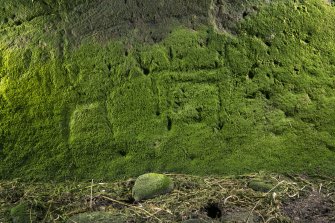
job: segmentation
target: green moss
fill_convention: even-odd
[[[30,218],[29,211],[29,205],[26,203],[21,203],[11,209],[10,213],[12,220],[13,223],[22,223],[31,222],[32,219]]]
[[[91,5],[82,1],[75,1],[71,3],[46,1],[23,2],[5,0],[1,19],[8,18],[14,10],[16,16],[1,24],[0,41],[0,173],[3,178],[21,177],[27,179],[106,178],[110,179],[136,175],[153,171],[173,171],[197,174],[237,174],[263,170],[288,173],[295,172],[313,174],[334,174],[335,122],[334,114],[335,98],[334,84],[335,78],[334,8],[320,0],[292,1],[273,1],[269,4],[260,4],[256,12],[252,13],[236,24],[238,31],[235,36],[216,32],[214,27],[203,26],[192,29],[184,27],[175,28],[163,39],[151,45],[124,38],[118,39],[104,39],[106,33],[92,35],[78,22],[78,29],[69,24],[81,18],[75,9],[85,9]],[[194,4],[205,5],[209,2],[200,1]],[[140,38],[133,29],[134,39]],[[14,23],[23,20],[21,25]]]
[[[162,174],[150,173],[139,176],[135,182],[134,186],[132,190],[132,196],[134,197],[135,201],[139,201],[145,199],[149,199],[159,195],[168,193],[172,191],[174,186],[172,180],[168,177]]]
[[[178,70],[186,70],[209,69],[218,67],[220,63],[219,56],[220,56],[218,52],[208,48],[208,37],[204,31],[191,31],[183,29],[177,29],[167,38],[163,41],[163,45],[168,49],[169,56],[171,60],[171,68]]]
[[[146,49],[141,50],[140,54],[140,58],[141,66],[147,74],[154,72],[160,71],[164,70],[169,69],[170,63],[168,56],[168,52],[167,49],[157,45],[153,47],[148,47],[147,51]]]
[[[250,182],[249,182],[248,186],[254,190],[257,191],[264,192],[268,192],[275,187],[273,186],[275,185],[269,184],[271,183],[263,182],[265,181],[255,179]]]

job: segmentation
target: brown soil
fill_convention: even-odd
[[[335,210],[334,203],[329,195],[323,194],[315,191],[311,193],[297,199],[288,201],[284,204],[283,211],[285,215],[289,216],[292,221],[298,223],[327,223],[327,222],[331,223],[335,223]]]

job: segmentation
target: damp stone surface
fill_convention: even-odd
[[[290,0],[213,1],[207,0],[186,1],[178,0],[114,0],[91,1],[81,0],[68,1],[34,0],[1,0],[0,12],[0,175],[2,179],[49,180],[99,179],[110,180],[136,177],[147,172],[182,173],[200,175],[214,174],[218,175],[243,174],[261,171],[280,173],[335,176],[335,149],[335,9],[332,2],[321,0],[294,1]]]

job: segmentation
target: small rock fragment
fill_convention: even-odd
[[[145,199],[149,199],[155,197],[155,196],[168,193],[172,191],[174,186],[172,180],[168,177],[166,175],[154,173],[148,173],[138,177],[136,181],[132,190],[132,195],[136,202]]]
[[[257,191],[263,192],[267,192],[271,190],[274,186],[273,185],[260,180],[251,180],[253,181],[249,182],[248,186],[254,190]]]

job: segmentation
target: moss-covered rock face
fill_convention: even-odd
[[[146,172],[172,171],[199,174],[237,174],[261,170],[335,175],[335,40],[335,8],[324,0],[286,1],[249,1],[247,5],[239,1],[186,1],[174,0],[172,5],[166,1],[102,1],[96,4],[82,0],[70,1],[42,1],[4,0],[0,9],[0,171],[2,178],[20,177],[25,179],[114,178],[139,175]]]

